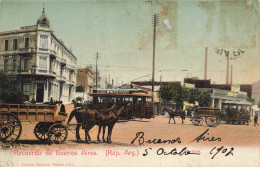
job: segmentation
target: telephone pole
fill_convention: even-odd
[[[154,14],[153,18],[152,19],[152,23],[154,28],[153,41],[153,58],[152,73],[152,107],[154,111],[154,89],[155,73],[155,55],[156,39],[156,28],[158,24],[159,20],[159,16],[158,14]]]
[[[204,76],[204,80],[207,80],[207,55],[208,47],[206,47],[205,50],[205,63]]]
[[[98,51],[96,54],[96,90],[98,87],[98,62],[99,56],[100,58]]]
[[[231,87],[233,83],[233,66],[231,64],[231,69],[230,82]]]
[[[226,55],[227,61],[227,65],[226,78],[226,83],[228,86],[229,82],[229,51]]]

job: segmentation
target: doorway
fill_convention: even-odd
[[[36,102],[41,103],[43,102],[44,92],[44,84],[37,84],[37,89],[36,98]]]

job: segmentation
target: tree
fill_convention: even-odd
[[[252,104],[256,104],[256,100],[255,99],[248,96],[247,95],[246,101],[252,103]]]
[[[27,100],[26,99],[22,92],[15,87],[11,85],[11,84],[8,78],[4,73],[5,72],[0,71],[0,102],[5,103],[14,103],[14,104],[18,103],[22,103]]]
[[[189,103],[195,104],[196,101],[198,101],[201,93],[198,89],[188,89],[186,101]]]
[[[173,100],[173,93],[172,89],[170,85],[163,85],[163,87],[162,85],[157,93],[159,97],[159,98],[163,100],[163,102],[168,103]]]
[[[198,102],[200,107],[208,107],[211,105],[212,99],[212,98],[209,92],[204,90],[195,89],[191,89],[183,87],[182,86],[177,84],[173,84],[173,85],[162,85],[158,92],[158,96],[165,102],[168,103],[172,101],[176,103],[177,110],[178,109],[182,106],[184,101],[195,104],[195,100],[196,101]]]
[[[77,86],[76,88],[76,92],[84,92],[84,87],[82,86]]]
[[[208,107],[210,106],[212,102],[212,98],[208,91],[202,90],[200,90],[200,94],[198,99],[197,100],[199,104],[200,107]]]
[[[185,101],[187,94],[187,89],[182,87],[181,85],[177,84],[173,84],[169,85],[165,85],[161,86],[158,92],[158,96],[165,102],[167,103],[171,102],[171,101],[176,103],[176,108],[178,109],[182,106],[184,101]]]

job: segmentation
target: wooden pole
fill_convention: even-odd
[[[204,76],[204,80],[207,80],[207,55],[208,47],[206,47],[205,50],[205,63]]]

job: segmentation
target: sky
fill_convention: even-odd
[[[208,47],[208,78],[213,83],[222,84],[226,82],[226,58],[224,53],[216,53],[219,48],[230,52],[230,63],[233,67],[233,84],[247,84],[260,80],[260,55],[259,0],[151,0],[52,0],[0,0],[0,32],[18,29],[22,26],[35,25],[42,12],[43,3],[45,7],[45,12],[50,21],[51,28],[56,36],[62,40],[69,49],[70,47],[77,58],[77,68],[81,68],[91,64],[95,69],[95,62],[96,52],[101,53],[98,62],[98,68],[101,75],[108,77],[119,85],[134,80],[150,80],[152,71],[153,41],[153,35],[152,16],[156,13],[160,15],[156,33],[156,49],[155,80],[170,81],[182,81],[186,77],[193,77],[204,78],[205,47]]]

